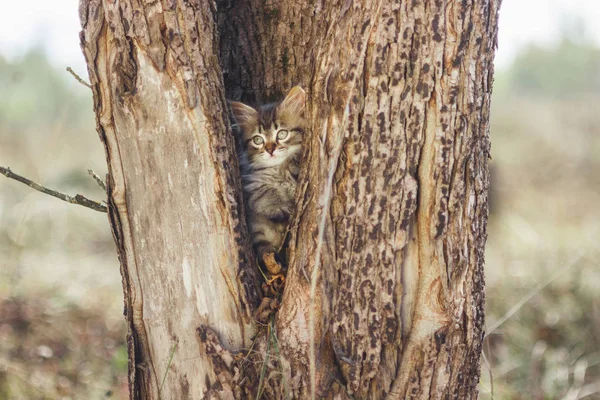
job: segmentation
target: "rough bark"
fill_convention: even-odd
[[[486,238],[489,137],[489,110],[499,1],[400,1],[286,2],[219,0],[216,5],[201,0],[152,2],[83,0],[82,5],[82,45],[88,61],[100,134],[106,145],[110,174],[110,218],[122,263],[127,316],[130,327],[130,383],[133,397],[155,398],[175,341],[179,341],[163,390],[164,398],[253,398],[260,389],[266,398],[476,398],[484,324],[483,252]],[[225,112],[224,97],[263,102],[274,98],[297,83],[309,91],[308,115],[310,128],[305,143],[304,163],[297,195],[298,211],[290,234],[289,269],[281,306],[269,328],[261,328],[251,344],[251,314],[259,300],[255,261],[248,249],[232,142]],[[252,345],[259,351],[235,353]],[[249,356],[259,368],[247,365]]]

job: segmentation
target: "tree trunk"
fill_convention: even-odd
[[[486,238],[490,101],[499,1],[354,1],[332,2],[241,0],[140,2],[133,0],[81,0],[82,39],[93,91],[98,130],[105,145],[109,170],[109,215],[122,266],[126,318],[129,325],[130,389],[131,398],[390,398],[476,398],[484,324],[483,252]],[[309,92],[307,116],[309,123],[297,196],[298,211],[290,230],[289,268],[280,308],[265,327],[252,321],[253,313],[261,300],[261,278],[249,245],[233,141],[227,117],[225,98],[262,102],[274,99],[297,83]]]

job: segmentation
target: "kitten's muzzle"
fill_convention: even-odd
[[[276,143],[272,142],[270,142],[265,144],[265,149],[270,155],[274,155],[273,154],[276,148]]]

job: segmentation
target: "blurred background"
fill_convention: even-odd
[[[600,252],[600,27],[600,0],[503,0],[491,122],[492,150],[492,187],[486,267],[488,328],[480,389],[482,399],[600,399]],[[79,399],[126,398],[127,359],[119,267],[106,215],[45,196],[21,184],[0,176],[0,399]],[[103,177],[106,172],[104,150],[96,134],[90,92],[64,70],[68,65],[87,80],[85,64],[79,49],[78,0],[32,1],[3,3],[0,19],[0,164],[51,188],[100,200],[104,194],[87,172],[90,168]]]

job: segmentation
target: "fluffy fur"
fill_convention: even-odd
[[[283,244],[290,216],[293,212],[295,191],[298,178],[302,139],[305,126],[304,114],[305,100],[305,92],[298,86],[292,89],[282,102],[254,108],[238,102],[230,102],[237,129],[237,135],[240,151],[239,155],[244,196],[247,207],[247,217],[253,245],[260,261],[267,252],[277,254]]]

